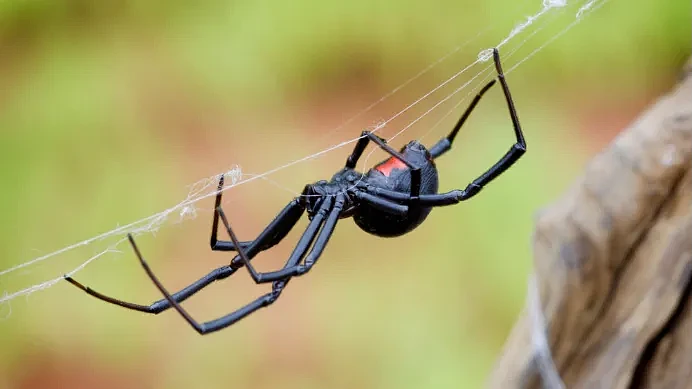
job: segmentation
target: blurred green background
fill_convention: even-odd
[[[500,42],[513,27],[541,9],[541,0],[428,1],[227,1],[13,0],[0,2],[0,144],[1,270],[171,207],[186,197],[190,184],[239,164],[245,174],[259,174],[347,140],[389,118],[475,60],[479,52]],[[528,142],[528,153],[516,166],[467,204],[434,211],[425,224],[405,237],[384,240],[363,233],[350,221],[342,222],[318,265],[308,276],[294,280],[277,303],[222,332],[200,338],[174,311],[151,317],[102,303],[63,283],[0,306],[0,388],[481,388],[522,305],[531,264],[531,235],[534,213],[563,192],[585,163],[657,96],[669,89],[691,51],[690,1],[611,0],[507,75]],[[210,252],[208,245],[212,199],[197,203],[196,218],[174,216],[154,234],[141,235],[137,242],[169,290],[176,290],[230,259],[230,254]],[[225,192],[224,206],[239,234],[249,240],[308,182],[330,177],[344,162],[351,144]],[[511,126],[500,90],[494,87],[466,125],[451,152],[439,160],[442,191],[462,187],[501,156],[513,142]],[[389,123],[380,133],[389,138],[416,121],[391,143],[399,146],[414,138],[431,145],[450,130],[476,89],[492,76],[488,63],[480,63]],[[102,292],[143,304],[161,298],[125,244],[121,253],[108,254],[86,267],[75,278]],[[184,304],[200,321],[220,317],[269,289],[253,285],[246,273],[238,272],[233,278],[210,287]],[[549,12],[500,50],[507,71],[572,23],[581,2],[570,2],[566,9]],[[98,242],[0,277],[0,293],[10,293],[63,274],[108,246]],[[279,246],[254,261],[262,271],[282,266],[306,220]],[[420,116],[469,81],[468,86],[417,122]],[[364,169],[385,157],[378,151],[361,161]],[[437,64],[419,77],[390,93],[431,64]],[[385,96],[389,97],[363,113],[364,109]]]

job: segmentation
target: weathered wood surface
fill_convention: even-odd
[[[531,298],[512,332],[489,380],[490,388],[609,388],[691,388],[691,70],[689,61],[678,85],[646,111],[610,145],[590,162],[584,173],[563,197],[538,213],[533,241],[535,271],[533,292],[537,295],[533,309]],[[551,373],[557,373],[558,381],[551,381]],[[542,350],[542,339],[548,347]]]

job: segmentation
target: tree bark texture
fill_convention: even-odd
[[[538,213],[533,241],[535,273],[530,285],[526,307],[511,333],[489,381],[490,388],[691,388],[691,67],[689,61],[676,87],[647,110],[627,129],[589,163],[584,173],[562,198]]]

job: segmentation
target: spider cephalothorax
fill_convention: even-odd
[[[506,170],[524,154],[526,145],[511,95],[502,70],[498,51],[494,48],[494,61],[513,125],[516,141],[497,163],[461,190],[438,193],[438,173],[434,160],[449,150],[458,132],[483,95],[496,81],[491,81],[481,89],[448,136],[439,141],[429,149],[417,141],[410,142],[399,151],[394,150],[382,139],[370,132],[363,132],[346,163],[329,181],[323,180],[305,186],[301,195],[291,201],[259,235],[255,240],[240,242],[231,228],[221,206],[224,177],[220,177],[212,225],[211,248],[216,251],[238,251],[230,264],[216,269],[187,287],[172,295],[166,290],[145,261],[131,236],[130,242],[143,267],[165,298],[147,306],[127,302],[101,294],[66,276],[68,281],[96,298],[130,309],[148,313],[159,313],[171,307],[177,310],[190,325],[202,334],[213,332],[227,327],[259,309],[276,301],[291,278],[305,274],[312,268],[322,253],[333,233],[339,219],[352,217],[359,227],[370,234],[383,237],[400,236],[412,230],[422,223],[434,207],[450,205],[472,198],[486,185]],[[179,304],[214,281],[224,279],[235,273],[240,267],[246,267],[255,283],[272,283],[272,290],[245,306],[221,318],[199,324]],[[250,262],[259,252],[267,250],[283,240],[305,212],[311,220],[282,269],[265,273],[257,272]],[[391,156],[377,165],[364,174],[354,169],[369,142],[373,142]],[[221,218],[231,241],[217,240],[218,224]]]

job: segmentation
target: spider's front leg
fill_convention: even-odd
[[[368,131],[362,131],[361,135],[358,140],[352,152],[348,158],[345,167],[350,169],[354,169],[358,161],[362,155],[369,142],[370,141],[375,138],[379,139],[383,142],[385,142],[385,139],[380,138]]]
[[[428,199],[430,205],[448,205],[454,198],[458,201],[463,201],[472,197],[480,191],[486,185],[492,181],[504,172],[518,160],[526,151],[527,147],[513,100],[502,68],[498,49],[494,47],[493,52],[494,63],[498,74],[497,77],[501,85],[509,112],[515,135],[516,141],[499,161],[473,181],[462,191],[454,191],[438,195],[434,195]],[[483,93],[493,84],[488,84],[481,92],[477,99],[473,103],[474,106]]]
[[[500,160],[470,184],[464,189],[465,194],[461,200],[465,200],[480,191],[485,185],[489,183],[505,171],[517,161],[526,151],[527,147],[513,100],[504,74],[502,68],[498,49],[494,48],[493,52],[494,62],[508,108],[516,139],[517,140]]]

